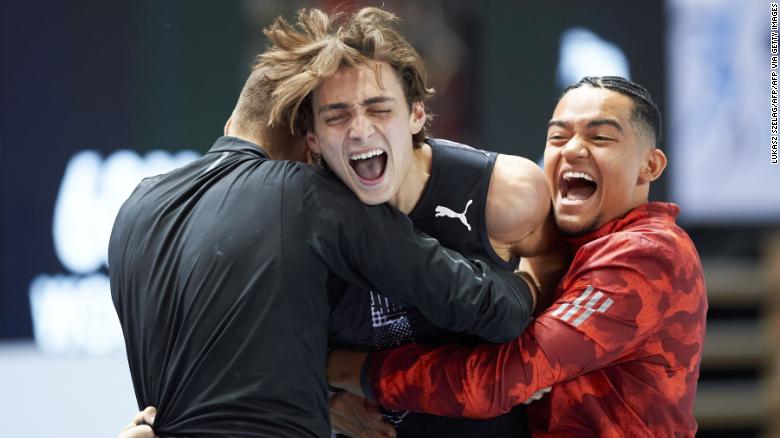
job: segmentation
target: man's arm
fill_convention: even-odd
[[[394,438],[396,434],[395,428],[384,420],[378,406],[373,402],[345,391],[333,395],[330,399],[330,407],[331,425],[333,432],[343,434],[352,438]]]
[[[524,402],[539,390],[626,358],[639,349],[647,337],[658,325],[660,317],[653,308],[643,307],[643,297],[660,294],[641,273],[634,271],[608,272],[631,284],[630,289],[609,283],[601,283],[592,278],[582,278],[574,284],[516,340],[502,345],[486,344],[474,347],[451,345],[435,347],[410,344],[390,350],[361,355],[353,352],[333,352],[328,367],[330,383],[364,395],[390,409],[409,410],[445,416],[462,416],[476,418],[489,418],[507,412],[514,406]],[[361,368],[362,386],[359,381],[357,367]],[[593,300],[593,306],[584,307]]]
[[[549,251],[551,245],[557,241],[558,235],[557,230],[548,219],[551,208],[551,196],[543,172],[536,164],[525,158],[509,155],[498,155],[491,177],[486,206],[486,220],[491,242],[498,252],[508,255],[510,253],[525,257],[533,256]]]
[[[487,227],[491,243],[498,253],[507,258],[515,254],[524,258],[519,269],[530,274],[540,288],[535,305],[537,313],[545,309],[552,299],[552,295],[566,270],[571,260],[555,224],[552,212],[549,188],[543,173],[536,164],[525,158],[509,155],[498,155],[491,179],[487,200],[486,215]]]
[[[446,329],[471,333],[493,342],[502,342],[516,337],[529,323],[533,307],[531,286],[512,273],[492,271],[485,263],[467,259],[458,253],[444,248],[434,239],[417,233],[409,219],[398,210],[386,204],[375,206],[364,205],[337,180],[317,174],[318,179],[303,186],[302,204],[308,244],[330,270],[350,283],[380,291],[400,303],[417,307],[432,323]]]

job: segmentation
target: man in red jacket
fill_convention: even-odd
[[[545,173],[552,192],[556,223],[575,253],[570,269],[554,290],[553,304],[526,329],[522,336],[507,344],[426,346],[412,344],[370,354],[339,351],[332,353],[328,370],[331,383],[376,400],[387,408],[427,412],[439,415],[483,418],[503,414],[517,404],[533,401],[528,410],[533,436],[694,436],[697,427],[693,411],[704,333],[707,304],[705,286],[699,257],[688,235],[674,223],[680,208],[673,204],[648,202],[649,184],[661,175],[666,165],[665,155],[658,147],[661,125],[659,112],[646,89],[630,81],[616,77],[586,78],[565,90],[549,123],[545,157]]]

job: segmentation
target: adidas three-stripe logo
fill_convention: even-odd
[[[562,321],[567,322],[577,315],[576,319],[573,320],[572,324],[577,327],[584,322],[595,312],[604,313],[613,303],[612,299],[604,295],[601,291],[597,291],[591,296],[594,290],[592,286],[588,285],[584,292],[576,299],[571,303],[564,303],[553,312],[552,315],[561,319]],[[581,304],[586,300],[588,301],[583,305]]]

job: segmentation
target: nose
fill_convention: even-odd
[[[561,155],[568,160],[572,160],[581,159],[587,157],[588,153],[587,144],[581,140],[579,136],[574,136],[567,142],[561,150]]]
[[[358,113],[353,118],[349,134],[350,140],[356,143],[364,143],[375,131],[374,126],[369,117],[362,113]]]

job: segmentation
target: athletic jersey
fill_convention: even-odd
[[[673,222],[680,209],[673,204],[649,203],[638,207],[592,233],[572,241],[578,252],[557,291],[555,304],[537,318],[517,340],[501,345],[482,345],[477,347],[409,345],[371,354],[364,371],[366,375],[364,390],[376,397],[380,403],[395,409],[409,409],[453,416],[484,417],[501,414],[540,391],[548,393],[527,408],[533,436],[694,436],[697,427],[693,412],[705,326],[707,300],[700,259],[688,235]]]
[[[513,271],[520,261],[516,256],[507,262],[497,255],[489,240],[485,215],[488,190],[497,154],[473,148],[446,140],[428,140],[432,150],[432,159],[429,179],[421,197],[409,215],[418,230],[438,239],[443,246],[482,260],[498,270]],[[340,346],[362,346],[372,348],[386,348],[413,342],[428,344],[460,343],[465,344],[482,343],[480,339],[442,329],[433,324],[417,308],[399,305],[378,291],[367,291],[348,285],[342,295],[337,291],[332,301],[331,329],[332,341]],[[465,437],[521,437],[528,434],[524,409],[519,407],[511,413],[491,420],[474,420],[459,418],[448,418],[409,412],[386,412],[384,417],[395,426],[399,437],[430,436]]]
[[[129,364],[139,408],[152,405],[158,408],[154,426],[157,436],[325,437],[330,435],[326,379],[328,305],[325,284],[333,274],[366,288],[382,288],[403,305],[416,305],[438,324],[497,339],[522,330],[529,317],[531,305],[527,285],[515,276],[494,272],[481,262],[471,262],[433,240],[418,235],[405,215],[389,205],[365,206],[334,175],[300,163],[269,160],[259,146],[231,137],[222,137],[203,158],[177,170],[142,181],[118,213],[109,244],[109,269],[112,295],[125,338]]]

